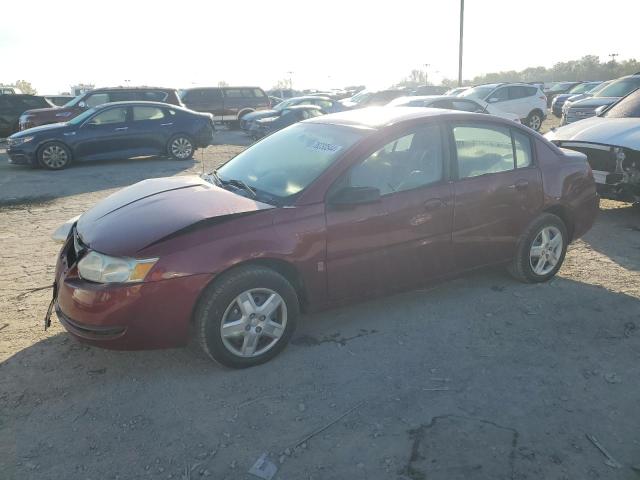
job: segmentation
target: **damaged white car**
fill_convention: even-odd
[[[546,134],[545,137],[560,147],[576,150],[587,155],[601,197],[631,202],[640,202],[640,88],[608,107],[602,107],[596,116],[561,127]]]

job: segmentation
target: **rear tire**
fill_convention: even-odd
[[[67,146],[60,142],[47,142],[38,149],[37,158],[39,165],[46,169],[53,170],[60,170],[69,166],[71,162],[72,157],[70,149]]]
[[[538,111],[537,110],[530,113],[525,122],[528,127],[536,131],[539,131],[541,127],[542,123],[542,114]]]
[[[516,279],[526,283],[537,283],[547,281],[553,277],[561,267],[564,260],[568,244],[568,234],[566,226],[560,218],[550,213],[543,213],[531,223],[521,237],[516,248],[516,254],[508,270]]]
[[[295,330],[299,313],[299,301],[295,290],[285,277],[271,269],[259,266],[246,266],[236,268],[223,275],[209,286],[204,292],[195,311],[195,336],[202,349],[209,357],[225,366],[233,368],[245,368],[265,363],[280,353],[286,346]]]
[[[171,159],[178,160],[188,160],[192,158],[195,151],[195,147],[192,139],[188,136],[184,134],[179,134],[172,137],[167,144],[167,154]]]

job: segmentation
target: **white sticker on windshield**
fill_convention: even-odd
[[[326,142],[322,142],[317,140],[313,140],[315,141],[308,142],[306,146],[309,149],[321,152],[330,153],[335,153],[339,151],[342,147],[342,146]]]

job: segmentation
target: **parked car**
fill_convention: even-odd
[[[395,106],[437,108],[496,115],[497,116],[521,123],[518,115],[502,111],[493,105],[479,100],[475,100],[468,98],[460,98],[456,96],[449,96],[436,95],[432,96],[415,97],[411,96],[398,98],[389,103],[388,106]]]
[[[449,90],[444,93],[444,95],[449,96],[457,96],[472,87],[457,87]]]
[[[158,102],[116,102],[101,105],[89,109],[65,123],[59,123],[37,127],[22,131],[9,137],[7,144],[8,163],[38,166],[53,170],[63,169],[75,161],[131,158],[141,156],[166,155],[174,159],[183,160],[189,159],[197,148],[209,146],[214,130],[211,115],[194,112],[183,108]]]
[[[415,88],[411,90],[410,95],[420,96],[433,95],[443,95],[447,92],[448,88],[443,86],[427,85],[423,85]]]
[[[545,282],[561,267],[568,244],[590,229],[598,209],[598,197],[584,154],[559,149],[535,132],[509,121],[485,115],[430,109],[371,108],[317,117],[291,126],[261,140],[203,178],[183,176],[146,180],[128,187],[103,200],[70,224],[55,270],[52,307],[65,329],[82,342],[113,349],[171,348],[186,344],[191,331],[206,354],[226,366],[241,368],[264,363],[282,351],[294,332],[300,313],[410,289],[486,265],[508,265],[516,278],[526,282]]]
[[[55,106],[63,106],[70,102],[70,101],[74,99],[75,98],[69,95],[46,95],[45,98],[46,98]]]
[[[29,109],[38,108],[50,108],[53,106],[46,98],[39,96],[23,94],[6,94],[0,96],[0,138],[4,138],[9,136],[19,130],[19,119],[22,113]]]
[[[552,112],[556,117],[560,118],[562,114],[562,107],[567,100],[572,97],[587,93],[601,85],[602,81],[596,81],[592,82],[583,82],[576,85],[566,93],[562,94],[556,94],[551,102],[551,108]]]
[[[594,88],[586,92],[579,94],[573,95],[566,99],[562,105],[562,109],[561,116],[566,114],[572,103],[586,98],[590,98],[613,82],[615,80],[611,80],[602,82]]]
[[[552,85],[548,88],[543,90],[543,92],[547,98],[547,106],[550,107],[553,99],[556,95],[568,93],[571,89],[580,84],[585,82],[577,81],[569,81],[565,82],[557,82]]]
[[[407,91],[403,89],[391,89],[387,90],[376,91],[364,90],[361,91],[349,98],[341,100],[342,105],[349,109],[354,109],[375,106],[382,106],[387,104],[394,99],[407,94]]]
[[[0,86],[0,95],[7,94],[21,94],[23,93],[20,89],[16,87],[6,86]]]
[[[196,111],[211,113],[216,121],[237,125],[244,116],[255,111],[271,109],[270,99],[260,87],[207,87],[205,88],[192,88],[181,91],[181,99],[187,107]]]
[[[597,108],[610,105],[631,92],[640,87],[640,73],[619,78],[611,82],[608,86],[600,90],[591,97],[578,101],[572,102],[563,112],[561,124],[565,125],[594,116]]]
[[[546,134],[546,137],[558,146],[575,150],[586,154],[592,169],[599,193],[603,197],[632,202],[640,202],[640,90],[636,90],[608,107],[600,107],[601,111],[595,116],[559,128]]]
[[[240,121],[240,128],[246,132],[250,131],[254,121],[264,118],[279,116],[281,111],[295,105],[315,105],[319,107],[323,113],[334,113],[345,110],[345,107],[339,102],[326,97],[308,95],[306,96],[296,97],[289,99],[283,101],[271,109],[254,112],[244,115]]]
[[[264,118],[260,118],[252,121],[249,129],[247,133],[252,137],[256,139],[269,135],[281,129],[298,122],[318,116],[323,115],[323,111],[319,106],[310,104],[302,104],[287,107],[276,112],[271,116]]]
[[[522,123],[534,130],[538,131],[546,117],[547,103],[545,96],[538,87],[521,83],[496,83],[494,84],[486,84],[473,87],[463,92],[458,96],[461,98],[469,98],[483,101],[494,105],[501,110],[518,115]]]
[[[20,130],[53,123],[68,121],[90,108],[111,102],[126,101],[154,101],[166,103],[178,106],[182,105],[175,89],[151,87],[115,87],[94,89],[76,97],[62,107],[44,108],[29,110],[23,113],[19,120]]]

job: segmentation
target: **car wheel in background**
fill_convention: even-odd
[[[52,170],[60,170],[66,168],[71,162],[71,158],[72,158],[70,149],[65,145],[59,142],[48,142],[39,148],[37,154],[38,163],[44,168]]]
[[[192,158],[195,150],[193,142],[189,136],[183,134],[179,134],[172,137],[168,143],[167,152],[170,158],[178,160],[187,160]]]
[[[538,111],[534,111],[529,114],[529,115],[526,120],[525,123],[528,127],[536,131],[539,131],[541,127],[542,123],[542,114]]]
[[[558,216],[548,213],[544,213],[534,220],[521,237],[517,247],[515,257],[509,269],[512,275],[518,280],[529,283],[543,282],[548,280],[554,276],[560,268],[564,260],[568,243],[568,232],[565,224]]]
[[[195,327],[197,340],[204,352],[211,358],[228,367],[237,368],[246,368],[266,362],[274,357],[285,348],[295,329],[299,312],[298,298],[295,290],[285,277],[273,270],[259,266],[238,267],[223,275],[206,289],[201,298],[195,312]]]

